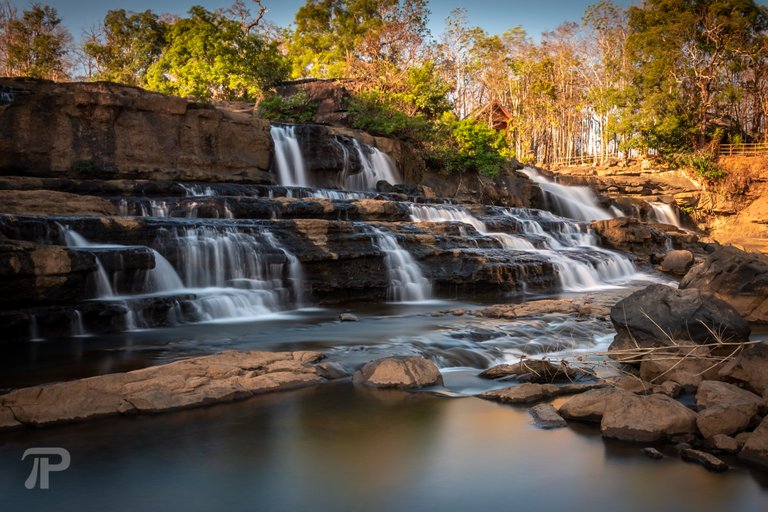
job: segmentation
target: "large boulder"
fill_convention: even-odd
[[[762,342],[746,347],[737,357],[730,360],[719,370],[719,377],[726,380],[736,382],[745,385],[755,392],[763,397],[768,397],[768,343]]]
[[[585,377],[587,373],[578,368],[568,366],[566,362],[562,361],[557,365],[546,360],[528,359],[522,359],[518,363],[510,364],[500,364],[487,369],[479,374],[480,378],[494,379],[515,377],[522,382],[544,383],[561,382],[572,382],[577,379]]]
[[[608,398],[614,394],[621,391],[613,387],[606,387],[604,388],[594,389],[570,398],[567,402],[563,403],[558,410],[559,414],[564,418],[572,420],[595,422],[600,422],[603,416]]]
[[[592,226],[599,237],[602,244],[610,248],[635,254],[646,259],[654,254],[666,252],[668,237],[665,232],[631,217],[619,218],[593,222]]]
[[[481,398],[502,403],[511,404],[528,404],[559,396],[582,393],[595,388],[596,384],[567,384],[559,386],[554,384],[523,383],[518,385],[496,390],[488,391],[478,395]]]
[[[768,416],[767,416],[748,438],[739,454],[739,458],[758,465],[768,470]]]
[[[601,432],[604,437],[625,441],[644,442],[652,442],[661,441],[679,434],[692,434],[696,432],[696,413],[692,411],[679,402],[665,395],[658,394],[643,396],[628,392],[619,390],[608,397],[601,422]]]
[[[694,288],[708,291],[732,305],[746,320],[753,322],[768,323],[768,256],[758,253],[748,253],[731,246],[719,247],[701,263],[690,270],[681,281],[680,289]]]
[[[730,435],[737,433],[747,428],[757,412],[763,400],[759,396],[728,383],[708,380],[700,383],[696,396],[696,400],[699,411],[697,418],[697,425],[703,437],[707,439],[719,434]]]
[[[718,341],[735,342],[749,341],[750,326],[732,306],[708,293],[696,289],[677,290],[665,285],[653,284],[618,302],[611,310],[611,321],[618,332],[609,350],[622,350],[638,348],[674,345],[678,341],[692,341],[699,344],[713,343]]]
[[[361,384],[372,387],[387,388],[410,389],[443,384],[443,380],[438,368],[432,361],[420,356],[396,356],[369,362],[354,374],[353,379],[354,384]]]
[[[692,252],[687,250],[673,250],[665,254],[660,264],[660,268],[663,272],[678,276],[684,276],[693,265],[694,263],[694,256]]]

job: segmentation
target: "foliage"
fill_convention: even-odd
[[[726,171],[717,165],[716,158],[712,154],[704,152],[698,152],[686,156],[686,165],[691,168],[697,176],[712,181],[720,180],[728,175],[727,171]]]
[[[20,16],[12,4],[6,2],[0,5],[0,74],[11,76],[24,76],[60,80],[67,78],[70,65],[68,58],[72,38],[68,31],[61,25],[62,21],[55,8],[35,3],[28,10],[24,10]]]
[[[259,102],[258,109],[258,115],[262,118],[277,121],[291,123],[307,123],[312,120],[317,109],[317,105],[312,102],[308,94],[305,91],[301,90],[296,93],[286,97],[278,95],[273,95]]]
[[[456,172],[475,171],[488,176],[497,176],[507,159],[506,146],[503,134],[489,127],[483,122],[468,118],[457,121],[452,115],[445,115],[441,121],[441,129],[448,132],[451,136],[447,140],[447,145],[437,148],[437,161],[442,160],[442,167],[444,172],[451,173]]]
[[[93,76],[97,79],[143,86],[148,68],[159,58],[165,48],[165,36],[169,25],[150,10],[139,13],[127,13],[124,9],[108,11],[98,32],[89,35],[83,45],[83,51],[93,62],[94,69]]]
[[[410,116],[400,110],[382,94],[378,92],[371,92],[355,95],[350,103],[349,110],[353,127],[376,135],[393,136],[406,140],[417,141],[428,137],[428,123],[421,115]]]
[[[243,31],[241,24],[219,13],[214,13],[196,5],[189,10],[190,17],[175,22],[167,31],[167,46],[158,60],[151,65],[147,72],[147,87],[164,93],[185,96],[190,95],[203,100],[257,100],[268,87],[287,76],[288,64],[274,43],[268,43],[256,35]]]

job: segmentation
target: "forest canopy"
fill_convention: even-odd
[[[306,0],[289,27],[278,27],[267,21],[265,2],[237,0],[230,8],[211,11],[195,5],[182,17],[147,11],[112,10],[76,44],[53,7],[37,3],[22,11],[7,1],[0,3],[0,75],[62,79],[108,80],[205,101],[224,100],[263,101],[269,112],[296,112],[296,119],[307,120],[302,98],[274,98],[274,87],[284,80],[303,78],[345,78],[353,91],[352,118],[357,127],[415,141],[449,167],[468,166],[490,174],[501,159],[513,155],[522,161],[550,163],[587,156],[601,160],[635,154],[673,155],[710,149],[720,143],[768,142],[768,10],[752,0],[645,0],[628,8],[603,0],[587,8],[581,20],[566,22],[534,39],[510,19],[510,29],[498,35],[468,24],[464,9],[453,10],[440,34],[431,34],[428,28],[430,13],[427,0]]]

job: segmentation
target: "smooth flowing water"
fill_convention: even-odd
[[[386,232],[379,228],[371,227],[371,231],[376,239],[376,244],[385,255],[385,263],[390,284],[388,290],[388,299],[394,302],[413,302],[424,301],[432,298],[432,287],[430,282],[423,274],[418,264],[410,254],[399,245],[393,234]]]
[[[684,463],[670,452],[666,460],[652,461],[640,454],[640,446],[602,441],[596,428],[586,427],[545,431],[535,427],[526,411],[473,398],[454,399],[392,391],[374,391],[341,384],[254,398],[245,402],[158,416],[111,419],[53,429],[7,433],[0,448],[0,491],[4,510],[111,511],[161,510],[180,511],[226,510],[233,511],[450,511],[489,510],[593,512],[597,510],[637,512],[763,512],[768,499],[765,476],[739,467],[723,474],[710,473],[700,466]],[[24,450],[33,446],[54,446],[68,449],[72,460],[69,470],[51,474],[49,490],[28,490],[23,487],[31,466],[30,460],[20,461]],[[463,388],[462,376],[446,374],[447,385]]]
[[[525,168],[520,171],[525,174],[540,187],[551,210],[562,216],[584,221],[609,219],[616,216],[598,205],[596,196],[588,187],[574,186],[565,186],[557,183],[544,176],[535,169],[531,168]]]
[[[670,204],[655,201],[647,203],[652,209],[656,222],[673,225],[680,228],[682,224],[678,214]]]

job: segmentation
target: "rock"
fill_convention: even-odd
[[[719,377],[723,379],[744,384],[758,394],[764,397],[768,397],[768,343],[762,342],[744,348],[739,355],[726,363],[719,371]]]
[[[653,386],[652,392],[666,395],[672,398],[676,398],[680,394],[682,390],[682,386],[677,382],[672,380],[668,380],[659,385]]]
[[[730,384],[722,382],[708,380],[701,383],[696,394],[696,400],[699,411],[697,418],[697,425],[703,437],[708,439],[718,434],[732,435],[747,428],[757,412],[762,400],[759,396]]]
[[[693,393],[704,379],[713,379],[717,377],[719,369],[723,364],[722,360],[703,356],[698,356],[689,349],[682,349],[678,350],[673,348],[668,351],[658,352],[651,357],[644,359],[640,365],[640,374],[641,378],[653,383],[670,386],[670,389],[676,389],[689,393]],[[709,353],[706,349],[702,349],[702,353]]]
[[[749,438],[752,434],[752,432],[742,432],[738,434],[734,437],[734,438],[738,446],[738,449],[741,450],[746,443]]]
[[[577,368],[569,367],[563,360],[557,365],[545,360],[524,359],[514,364],[502,364],[494,366],[480,373],[478,377],[489,379],[495,379],[511,377],[517,377],[520,381],[538,383],[546,383],[570,381],[571,382],[589,374]]]
[[[750,327],[733,307],[710,294],[693,289],[679,290],[660,284],[653,284],[618,302],[611,310],[611,320],[618,333],[609,350],[630,350],[634,348],[642,348],[674,345],[673,340],[691,341],[701,344],[719,342],[718,338],[728,342],[743,342],[749,339]]]
[[[471,312],[473,315],[489,318],[497,318],[512,319],[531,316],[538,316],[550,314],[559,314],[574,315],[582,317],[588,317],[607,318],[610,310],[609,306],[598,298],[588,296],[578,300],[568,299],[545,299],[529,301],[519,304],[501,304],[491,306]]]
[[[764,468],[768,469],[768,415],[761,422],[751,435],[747,439],[742,449],[739,454],[739,458],[758,465]]]
[[[661,271],[678,276],[684,276],[693,265],[694,261],[694,256],[692,252],[687,250],[675,250],[667,252],[661,262]]]
[[[664,456],[660,451],[655,448],[651,447],[646,447],[641,450],[643,454],[652,459],[659,460],[664,458]]]
[[[0,412],[9,408],[18,423],[35,426],[76,421],[112,415],[145,412],[154,413],[243,399],[259,393],[299,387],[324,382],[314,365],[322,358],[322,354],[314,352],[283,352],[279,353],[226,351],[215,355],[182,360],[167,364],[124,373],[116,373],[67,382],[18,389],[0,396]]]
[[[564,395],[582,393],[594,389],[597,385],[577,384],[568,384],[560,386],[553,384],[544,384],[524,383],[518,385],[482,393],[478,397],[489,400],[510,404],[523,404],[532,403],[546,399]]]
[[[117,215],[117,209],[111,202],[101,198],[48,190],[0,190],[0,203],[3,213],[22,215]]]
[[[617,392],[616,388],[610,387],[593,389],[577,395],[571,398],[566,402],[562,404],[558,410],[559,414],[566,419],[593,422],[600,422],[603,416],[608,398]]]
[[[699,450],[691,449],[684,449],[681,453],[681,458],[686,461],[700,464],[709,470],[717,472],[720,472],[728,470],[728,465],[720,459],[715,456]]]
[[[608,397],[601,423],[601,432],[604,437],[627,441],[650,442],[662,441],[673,435],[685,433],[692,433],[696,431],[696,414],[680,403],[664,395],[657,395],[640,396],[624,391],[618,391]]]
[[[722,434],[717,434],[705,441],[705,447],[712,450],[728,454],[733,454],[739,452],[739,443],[732,437]]]
[[[20,427],[23,425],[17,421],[12,411],[9,407],[0,404],[0,430],[6,430]]]
[[[354,384],[361,384],[373,387],[406,389],[410,389],[444,384],[439,370],[433,362],[421,356],[397,356],[369,362],[353,375]]]
[[[566,427],[567,423],[558,413],[552,404],[546,403],[539,404],[529,409],[529,412],[533,418],[537,426],[544,429],[549,429]]]
[[[326,379],[330,380],[334,380],[344,378],[350,376],[347,372],[342,366],[337,363],[331,362],[322,362],[317,365],[317,370],[319,375]]]
[[[612,386],[618,388],[637,394],[641,394],[643,395],[650,394],[653,390],[653,385],[640,377],[629,375],[621,375],[619,376],[608,379],[608,383]]]
[[[700,289],[714,294],[734,307],[749,322],[768,323],[768,255],[756,253],[748,253],[731,246],[725,246],[717,249],[700,264],[691,269],[680,282],[680,289]]]
[[[622,217],[606,220],[593,222],[592,225],[602,244],[612,249],[631,253],[642,257],[647,260],[655,253],[665,253],[668,238],[665,232],[631,217]]]
[[[342,322],[355,322],[360,321],[358,317],[352,313],[344,312],[346,313],[341,313],[339,316],[339,320]]]
[[[131,86],[102,82],[80,83],[57,83],[40,80],[3,79],[2,84],[24,91],[0,111],[0,174],[48,174],[63,177],[92,178],[133,178],[203,181],[238,181],[265,184],[274,180],[269,172],[272,144],[269,123],[248,113],[239,113],[193,103],[185,99],[147,91]]]

